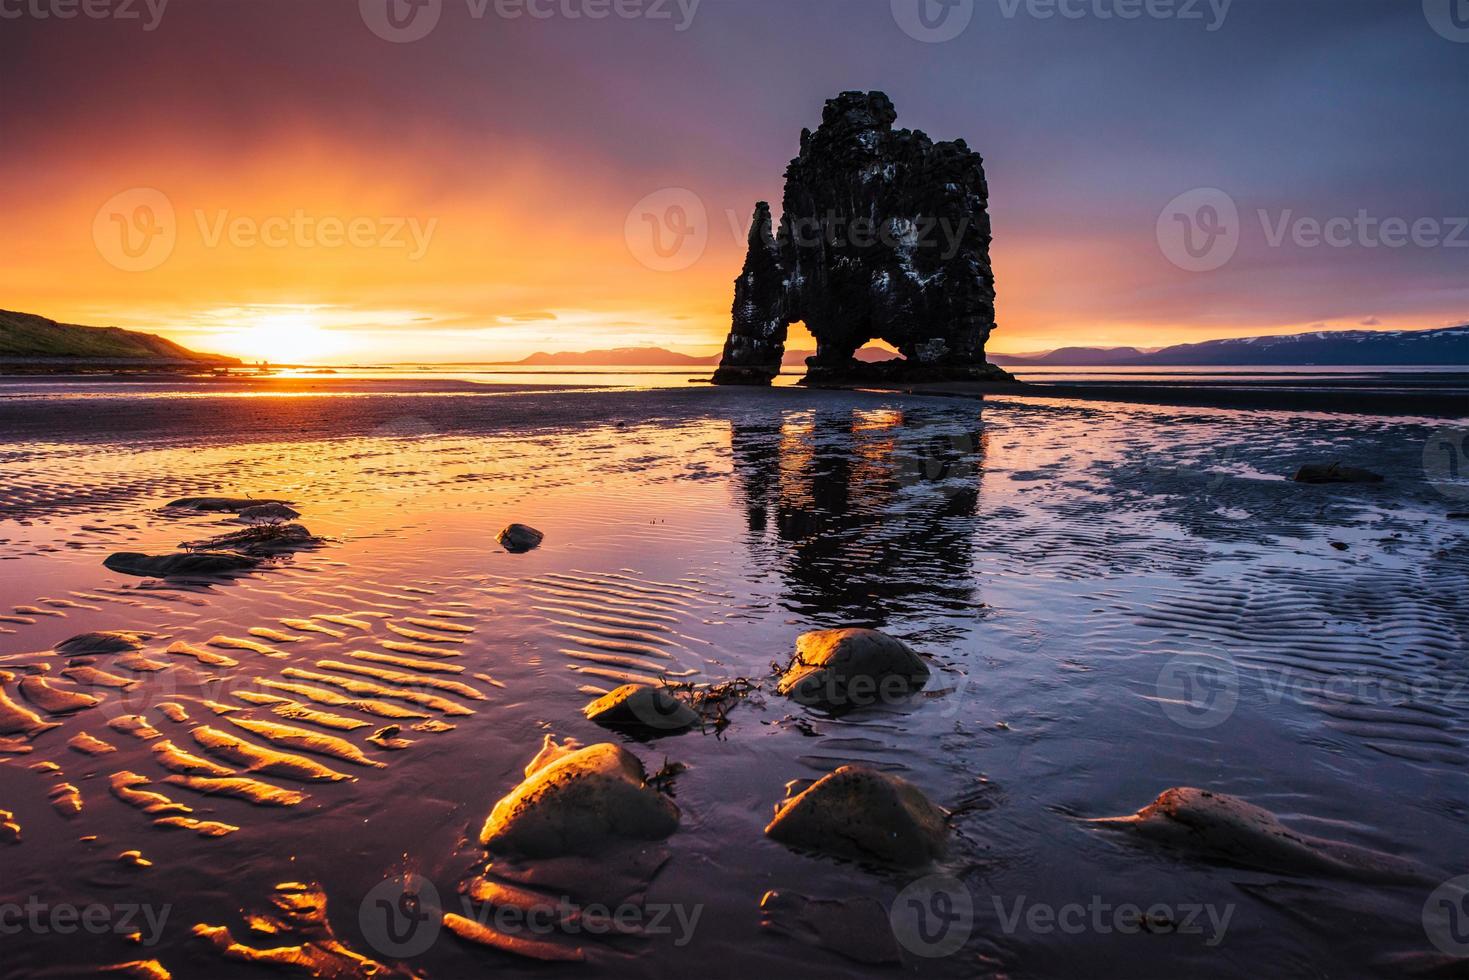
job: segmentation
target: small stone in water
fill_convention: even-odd
[[[498,536],[498,541],[506,551],[513,553],[523,553],[537,548],[545,538],[543,533],[527,525],[515,523],[508,526],[501,531]]]

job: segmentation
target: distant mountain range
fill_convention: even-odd
[[[683,354],[656,347],[641,347],[592,350],[579,352],[563,352],[555,353],[537,352],[521,360],[507,363],[529,366],[709,366],[717,364],[719,356],[703,357]]]
[[[1469,365],[1469,325],[1414,331],[1320,331],[1300,334],[1232,339],[1177,345],[1147,352],[1133,347],[1109,348],[1068,347],[1036,355],[990,355],[991,362],[1007,366],[1216,366],[1285,365],[1289,366],[1416,365]]]
[[[989,361],[1002,366],[1238,366],[1469,365],[1469,325],[1413,331],[1320,331],[1301,334],[1218,340],[1172,346],[1150,351],[1131,347],[1106,348],[1068,347],[1038,354],[1018,355],[990,354]],[[712,367],[718,363],[719,355],[700,357],[651,347],[563,353],[538,353],[515,364],[550,366],[643,366]],[[787,350],[782,361],[788,367],[801,367],[814,352]],[[859,359],[870,361],[884,360],[896,356],[887,351],[869,347],[858,352]]]
[[[221,365],[241,363],[238,359],[195,352],[158,336],[114,327],[95,327],[61,323],[36,315],[0,310],[0,361],[44,362],[54,360],[178,365],[182,364]]]

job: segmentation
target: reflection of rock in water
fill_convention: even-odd
[[[800,414],[769,423],[733,422],[731,437],[735,471],[747,512],[748,540],[756,565],[778,569],[786,586],[786,604],[802,611],[838,614],[850,621],[881,625],[894,616],[920,607],[948,613],[975,604],[972,539],[986,442],[976,411],[940,411],[919,409]]]

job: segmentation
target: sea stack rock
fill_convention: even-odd
[[[802,321],[817,341],[817,354],[808,360],[807,384],[891,381],[1014,380],[1007,373],[987,363],[983,350],[994,325],[995,288],[989,253],[991,234],[983,160],[962,141],[935,143],[922,132],[892,128],[897,116],[891,100],[881,92],[847,92],[827,102],[818,131],[802,131],[800,153],[787,168],[780,231],[774,232],[768,203],[756,205],[745,265],[736,283],[731,330],[714,383],[768,385],[779,371],[789,323]],[[875,338],[895,346],[903,357],[875,364],[856,361],[854,353]]]

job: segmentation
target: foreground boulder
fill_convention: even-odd
[[[241,512],[247,509],[263,505],[289,505],[292,501],[276,498],[197,497],[188,497],[173,501],[164,506],[170,509],[186,509],[207,512]]]
[[[882,703],[893,703],[923,688],[930,673],[926,664],[906,643],[876,630],[856,628],[806,632],[797,639],[795,656],[779,682],[778,691],[802,704],[834,710],[842,710]]]
[[[1384,476],[1367,469],[1343,465],[1340,461],[1327,464],[1314,463],[1302,465],[1292,478],[1294,482],[1313,484],[1352,483],[1380,483],[1384,481]]]
[[[526,779],[495,806],[480,832],[479,843],[491,852],[548,858],[571,854],[591,854],[606,845],[620,840],[655,841],[669,837],[677,828],[681,812],[671,800],[647,784],[647,774],[638,758],[618,745],[603,743],[581,748],[557,746],[547,738],[547,745],[526,770]]]
[[[506,526],[499,534],[497,540],[506,551],[513,553],[525,553],[538,547],[544,539],[544,533],[526,525],[517,523]]]
[[[1131,815],[1091,820],[1094,825],[1132,832],[1184,852],[1228,864],[1278,873],[1317,874],[1374,882],[1417,882],[1425,879],[1422,871],[1408,861],[1366,848],[1299,833],[1283,825],[1273,813],[1236,797],[1192,787],[1178,787],[1165,790],[1153,803]]]
[[[605,727],[665,734],[685,731],[699,723],[700,717],[691,707],[661,688],[640,684],[626,684],[589,703],[583,710],[588,719]]]
[[[766,835],[788,846],[900,868],[923,867],[944,854],[947,835],[947,812],[927,799],[917,787],[897,777],[860,766],[843,766],[777,807],[775,817],[765,829]]]
[[[213,552],[202,551],[155,556],[138,553],[116,553],[104,560],[104,566],[115,572],[143,577],[203,576],[218,575],[252,569],[260,565],[263,559],[231,552]]]

